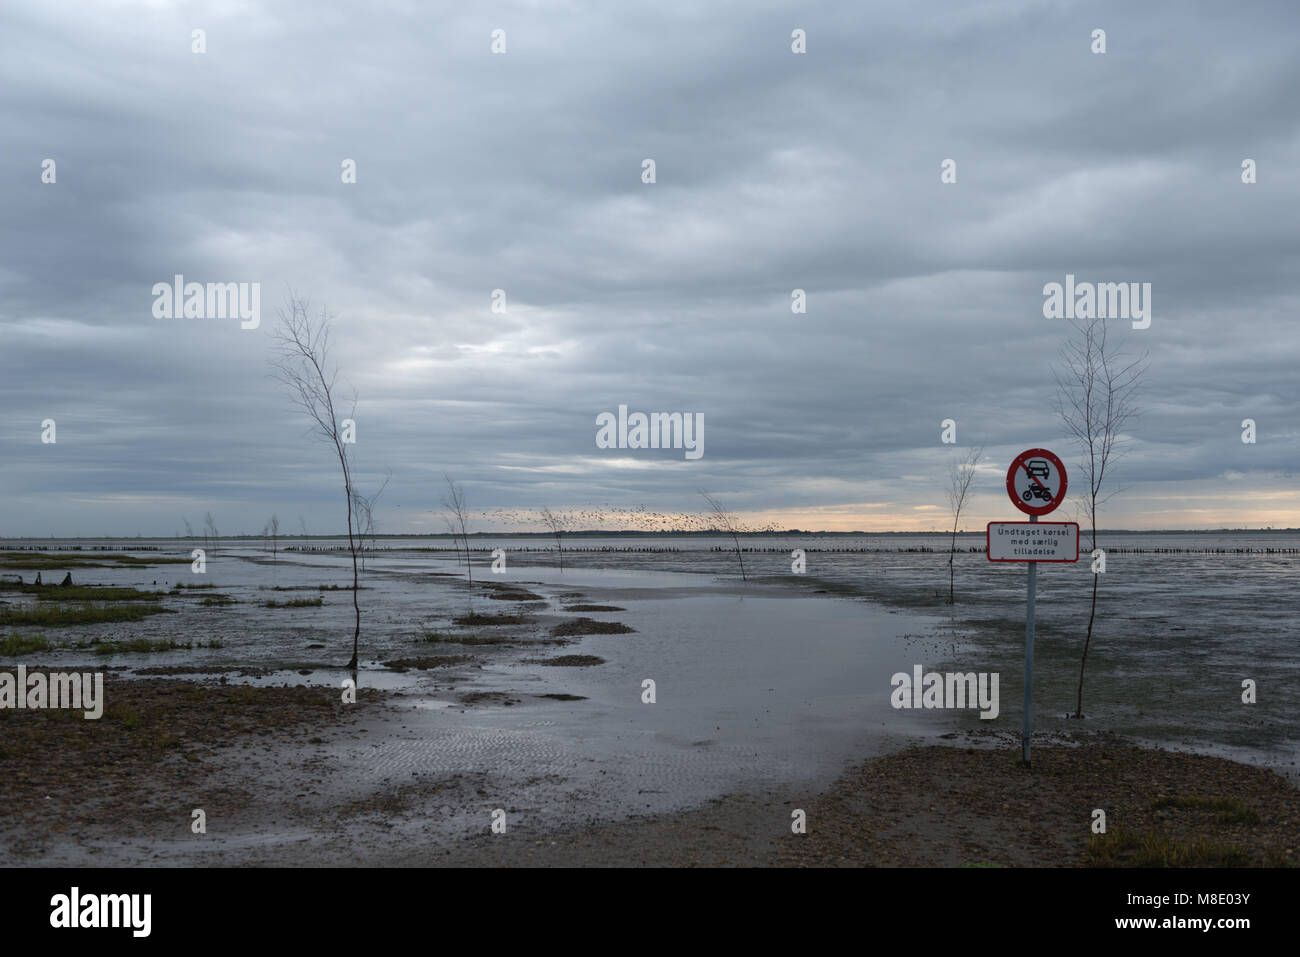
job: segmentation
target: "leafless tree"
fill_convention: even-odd
[[[447,514],[442,517],[455,542],[458,536],[464,548],[467,579],[470,589],[471,611],[472,609],[472,571],[467,533],[469,517],[465,502],[463,488],[457,485],[444,472],[444,478],[449,488],[441,503]]]
[[[209,510],[205,515],[204,535],[205,545],[205,554],[211,551],[219,537],[219,533],[214,521],[212,514]],[[209,539],[211,539],[212,545],[209,544]]]
[[[278,516],[273,514],[268,523],[268,529],[270,534],[271,548],[273,556],[273,562],[278,564],[278,559],[277,554],[278,550],[277,545],[277,540],[280,528],[279,523]]]
[[[742,552],[738,540],[738,533],[745,530],[738,518],[726,510],[720,502],[708,493],[701,489],[700,493],[709,505],[713,516],[720,528],[731,535],[742,576],[742,581],[747,581],[744,568]]]
[[[572,524],[571,516],[563,512],[554,512],[548,507],[543,507],[540,511],[539,515],[542,522],[556,539],[559,558],[559,565],[561,572],[563,569],[562,535],[569,530]]]
[[[1121,446],[1127,428],[1140,411],[1134,400],[1147,364],[1146,354],[1135,358],[1126,357],[1108,337],[1106,319],[1071,321],[1074,331],[1060,351],[1060,365],[1056,372],[1057,391],[1054,406],[1068,436],[1073,440],[1080,455],[1079,472],[1084,482],[1080,494],[1082,508],[1090,529],[1091,551],[1097,550],[1097,517],[1099,508],[1121,489],[1115,488],[1103,493],[1109,471],[1125,451]],[[1082,695],[1087,657],[1094,628],[1100,574],[1094,573],[1089,620],[1082,652],[1074,718],[1082,718]]]
[[[354,510],[357,517],[358,537],[360,548],[362,570],[365,570],[366,552],[366,539],[369,538],[371,551],[375,548],[376,525],[374,518],[374,508],[391,480],[391,470],[389,470],[379,489],[372,495],[367,497],[354,490]]]
[[[312,422],[312,434],[332,447],[340,467],[345,496],[349,548],[353,572],[352,590],[355,618],[353,653],[348,668],[357,670],[360,627],[358,548],[354,517],[355,496],[350,456],[343,438],[342,418],[354,417],[356,401],[355,393],[350,397],[351,414],[341,417],[336,406],[339,372],[330,355],[330,317],[324,309],[313,317],[308,301],[291,294],[286,304],[277,309],[278,322],[271,336],[274,344],[273,375],[287,387],[292,402]]]
[[[971,448],[963,459],[949,464],[949,483],[946,495],[949,507],[953,517],[953,524],[949,557],[950,585],[949,604],[955,604],[954,577],[955,540],[959,529],[960,516],[966,504],[978,461],[982,454],[982,448]]]

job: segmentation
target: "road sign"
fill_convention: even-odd
[[[1064,563],[1077,562],[1079,558],[1079,524],[1074,522],[1050,523],[1028,522],[989,522],[986,529],[986,554],[990,562],[1041,562]]]
[[[1015,458],[1008,469],[1006,485],[1009,496],[1018,509],[1030,515],[1029,523],[989,523],[986,530],[986,553],[989,561],[1022,561],[1028,563],[1026,615],[1025,668],[1022,741],[1022,759],[1028,766],[1031,754],[1036,588],[1038,565],[1042,562],[1073,562],[1078,560],[1078,523],[1038,523],[1038,516],[1051,512],[1064,501],[1067,489],[1067,472],[1058,456],[1046,449],[1035,448],[1024,451]]]
[[[1021,453],[1012,463],[1007,474],[1006,487],[1011,500],[1021,511],[1034,516],[1044,515],[1054,510],[1064,501],[1068,483],[1066,470],[1060,459],[1048,449],[1034,448]]]

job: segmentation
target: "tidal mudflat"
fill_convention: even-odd
[[[892,607],[810,581],[766,579],[743,583],[719,567],[705,573],[616,562],[516,563],[502,576],[476,566],[472,585],[451,554],[371,554],[362,580],[363,642],[356,701],[344,701],[351,582],[337,554],[305,552],[268,557],[256,548],[230,548],[217,556],[200,582],[184,564],[95,556],[37,559],[48,582],[72,574],[79,592],[53,597],[12,559],[0,612],[22,620],[38,605],[72,612],[66,624],[14,627],[4,667],[105,673],[105,715],[93,723],[57,710],[0,710],[0,794],[11,811],[0,823],[0,851],[6,864],[692,864],[1126,864],[1190,854],[1225,863],[1285,864],[1296,846],[1294,789],[1275,772],[1200,755],[1144,748],[1095,728],[1051,729],[1034,773],[1014,768],[1019,688],[1008,674],[997,719],[981,721],[976,710],[914,710],[891,707],[891,675],[922,665],[984,670],[978,634],[931,609]],[[1105,803],[1108,793],[1125,844],[1095,845],[1074,803]],[[1044,810],[1038,831],[1016,835],[1028,802]],[[149,616],[117,615],[112,608],[158,606]],[[791,831],[796,811],[807,816],[807,835]],[[1224,814],[1240,833],[1223,834]]]

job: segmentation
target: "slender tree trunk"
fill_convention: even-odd
[[[733,532],[733,542],[735,546],[739,564],[742,575],[742,581],[747,581],[743,563],[743,558],[738,539]]]
[[[1082,719],[1082,695],[1084,680],[1084,672],[1095,618],[1098,586],[1100,576],[1094,572],[1094,586],[1092,592],[1090,617],[1089,619],[1081,661],[1077,693],[1075,719]]]
[[[950,587],[949,604],[955,604],[954,579],[954,565],[955,547],[956,525],[955,523],[950,543],[950,555],[949,559],[950,581]]]
[[[1093,571],[1094,582],[1091,600],[1090,616],[1085,637],[1085,643],[1081,657],[1080,672],[1076,700],[1076,711],[1074,717],[1082,720],[1082,695],[1086,662],[1095,620],[1097,594],[1099,583],[1099,575]],[[1091,510],[1091,545],[1093,553],[1097,550],[1096,529],[1096,506],[1094,501]]]
[[[349,545],[352,561],[354,579],[352,588],[355,616],[354,641],[354,651],[348,666],[349,670],[356,672],[358,667],[358,656],[360,625],[361,621],[359,605],[359,579],[356,547],[354,543],[353,527],[352,490],[348,481],[346,487]]]
[[[468,599],[471,616],[473,613],[472,567],[470,561],[470,552],[466,533],[462,522],[462,535],[461,539],[464,547],[465,552],[467,571]]]

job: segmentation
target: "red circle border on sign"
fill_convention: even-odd
[[[1014,459],[1007,473],[1006,486],[1009,497],[1017,508],[1029,515],[1040,516],[1054,511],[1065,499],[1068,486],[1068,474],[1060,458],[1050,451],[1042,448],[1035,448],[1024,451]],[[1021,501],[1015,490],[1014,478],[1020,468],[1030,458],[1047,458],[1053,463],[1061,477],[1061,485],[1059,493],[1051,502],[1045,505],[1029,505]]]

